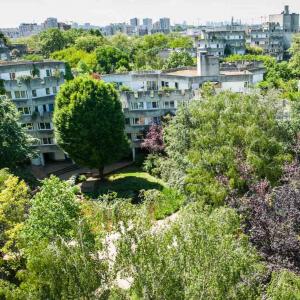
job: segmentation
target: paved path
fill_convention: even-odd
[[[60,170],[73,165],[72,163],[68,162],[60,162],[58,163],[52,163],[45,166],[44,167],[40,166],[30,166],[29,169],[37,179],[43,179],[50,176],[49,175],[49,174],[54,173]],[[94,169],[85,168],[83,167],[63,174],[58,176],[59,178],[63,180],[67,180],[71,178],[73,176],[78,174],[87,173],[91,174],[95,176],[98,176],[98,170]],[[118,170],[126,167],[131,165],[134,162],[128,161],[122,161],[124,162],[119,162],[105,167],[104,170],[104,174],[106,175]]]

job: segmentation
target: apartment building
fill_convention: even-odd
[[[4,42],[5,41],[0,38],[0,61],[3,60],[3,61],[11,59],[10,58],[10,51],[9,49]]]
[[[199,92],[203,84],[207,82],[213,83],[217,91],[228,90],[236,92],[248,92],[250,87],[263,80],[265,70],[261,62],[220,64],[218,57],[209,54],[199,50],[197,58],[198,63],[196,68],[182,68],[160,71],[131,72],[120,74],[109,74],[101,76],[104,81],[113,83],[118,87],[127,86],[132,90],[128,92],[121,92],[121,98],[124,110],[126,121],[126,132],[132,144],[133,153],[135,153],[135,149],[140,147],[140,144],[144,137],[145,132],[151,124],[159,123],[162,117],[168,113],[175,114],[177,109],[180,104],[187,104],[191,99],[200,99]]]
[[[280,24],[267,22],[258,27],[249,29],[249,44],[252,46],[261,48],[265,54],[275,57],[278,60],[282,60],[284,53],[284,34],[282,30],[279,25]]]
[[[200,37],[196,37],[195,42],[195,46],[203,51],[206,51],[210,54],[216,56],[221,57],[232,54],[245,54],[246,50],[246,34],[245,27],[240,25],[236,25],[227,25],[226,26],[210,28],[208,27],[202,30]]]
[[[55,96],[59,89],[60,85],[64,82],[65,66],[61,61],[48,61],[33,62],[31,61],[20,61],[0,62],[0,79],[3,80],[7,96],[14,102],[20,114],[20,120],[23,127],[35,138],[36,142],[34,147],[38,150],[38,157],[32,160],[32,164],[37,165],[43,165],[49,161],[65,160],[65,154],[57,145],[55,141],[53,129],[52,117],[54,109],[54,102]]]
[[[135,91],[146,91],[167,89],[184,90],[197,90],[205,82],[217,82],[222,90],[231,90],[235,92],[244,92],[251,86],[262,80],[265,70],[263,66],[258,64],[241,64],[237,65],[233,64],[228,65],[224,64],[220,65],[219,58],[209,54],[204,51],[198,51],[197,58],[197,67],[193,68],[189,67],[162,71],[152,71],[130,72],[119,74],[111,74],[103,75],[102,79],[107,82],[112,82],[119,86],[126,86]]]
[[[120,92],[120,96],[125,116],[125,131],[131,143],[132,149],[139,148],[147,130],[152,124],[160,124],[163,116],[168,114],[175,115],[177,108],[183,103],[187,104],[191,100],[197,97],[197,92],[190,90],[174,90],[164,91],[152,90],[150,91]]]

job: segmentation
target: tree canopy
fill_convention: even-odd
[[[33,157],[34,153],[32,147],[33,140],[25,131],[21,126],[19,122],[19,116],[16,108],[14,104],[8,99],[4,96],[0,97],[0,168],[8,167],[12,168],[25,161]]]
[[[112,85],[86,77],[80,77],[64,84],[61,88],[56,98],[56,105],[54,115],[55,133],[58,144],[66,151],[75,162],[81,165],[99,169],[102,176],[104,166],[114,162],[121,158],[126,152],[126,142],[124,130],[125,123],[120,100],[116,91]]]

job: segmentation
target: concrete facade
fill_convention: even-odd
[[[64,152],[57,146],[54,136],[52,117],[54,109],[54,102],[55,96],[58,91],[60,86],[64,81],[65,67],[64,63],[56,61],[45,61],[39,62],[20,61],[0,62],[0,79],[4,81],[4,85],[7,95],[15,104],[20,114],[20,122],[36,140],[35,148],[38,149],[39,156],[31,162],[36,165],[44,165],[47,161],[64,160],[65,156]]]

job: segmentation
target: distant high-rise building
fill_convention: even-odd
[[[130,25],[133,27],[138,27],[140,24],[140,20],[137,18],[134,18],[130,19]]]
[[[153,22],[151,18],[144,18],[143,21],[143,26],[147,28],[152,28]]]
[[[44,23],[44,27],[45,29],[54,28],[58,28],[58,20],[55,18],[47,18]]]
[[[287,50],[291,45],[292,38],[293,34],[299,32],[299,14],[294,13],[290,13],[288,4],[284,7],[284,11],[280,14],[274,14],[269,16],[269,22],[280,26],[282,31],[283,31],[284,45],[285,50]]]
[[[160,18],[159,22],[160,24],[160,29],[165,30],[170,30],[170,19],[168,18]]]
[[[42,29],[41,26],[36,23],[21,23],[19,27],[19,33],[21,34],[19,35],[24,37],[29,36],[34,34],[38,34]]]

